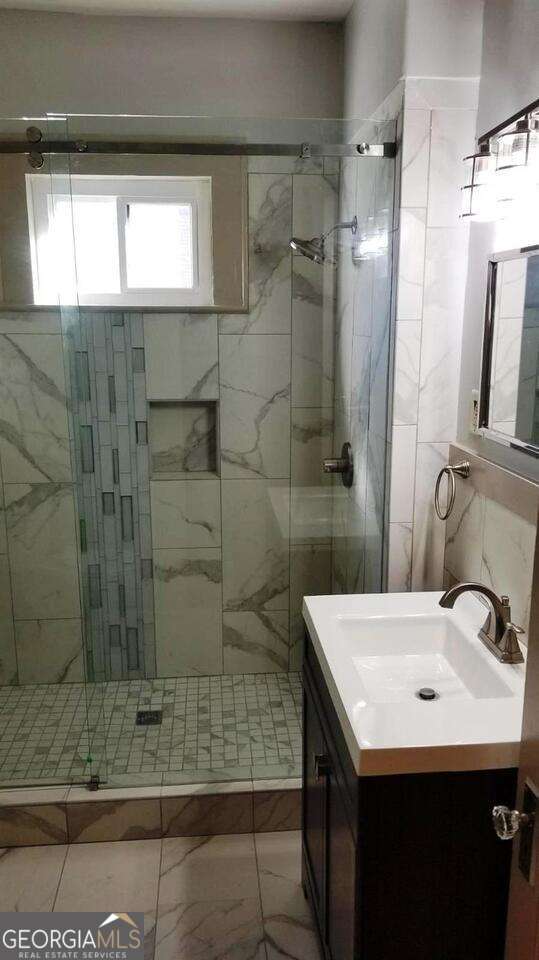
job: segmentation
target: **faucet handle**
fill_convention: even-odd
[[[524,629],[508,620],[505,625],[505,629],[501,640],[498,646],[501,662],[513,664],[525,662],[516,635],[525,633]]]

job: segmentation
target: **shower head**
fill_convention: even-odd
[[[291,248],[308,259],[318,264],[323,264],[326,260],[325,244],[326,238],[339,229],[349,229],[354,235],[357,231],[357,216],[350,221],[342,222],[338,223],[320,237],[315,237],[311,239],[304,239],[292,237],[289,242]]]
[[[308,259],[316,263],[321,264],[325,262],[324,237],[315,237],[309,240],[293,237],[290,239],[290,247],[295,251],[300,253]]]

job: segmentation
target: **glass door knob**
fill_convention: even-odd
[[[506,806],[501,805],[493,807],[492,818],[495,832],[500,839],[505,840],[510,840],[514,838],[522,826],[527,825],[530,821],[530,815],[521,813],[517,810],[512,810]]]

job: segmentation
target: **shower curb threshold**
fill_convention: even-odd
[[[140,786],[105,787],[91,792],[84,786],[48,786],[27,788],[5,789],[0,792],[0,848],[9,847],[91,842],[274,831],[299,829],[301,821],[301,779],[296,778]]]

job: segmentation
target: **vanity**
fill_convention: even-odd
[[[511,846],[497,838],[491,821],[494,805],[514,805],[521,726],[525,666],[499,663],[476,636],[488,611],[474,594],[462,595],[452,610],[439,607],[440,593],[395,594],[309,597],[304,600],[305,643],[303,671],[304,696],[303,885],[312,905],[324,958],[336,960],[503,960]]]

